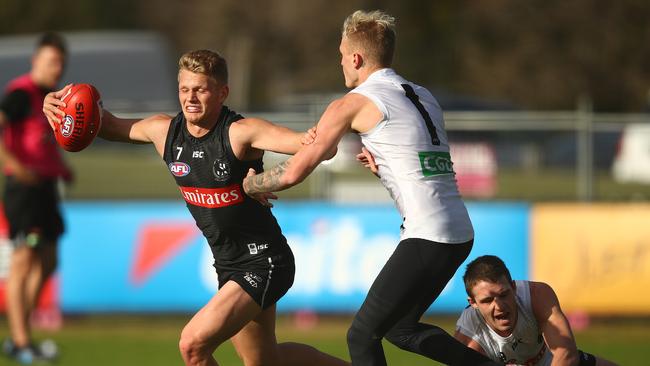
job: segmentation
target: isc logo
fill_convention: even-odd
[[[169,164],[169,168],[172,174],[177,177],[182,177],[187,176],[190,172],[190,168],[188,164],[181,162],[174,162]]]
[[[61,133],[65,138],[69,137],[72,133],[74,125],[74,120],[72,116],[68,115],[66,115],[63,120],[61,126]]]

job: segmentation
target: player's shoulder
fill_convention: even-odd
[[[149,117],[147,119],[149,123],[156,125],[157,128],[159,126],[164,127],[169,127],[174,117],[171,116],[166,114],[160,113],[161,114],[156,114]]]
[[[476,310],[470,306],[467,306],[462,312],[457,322],[457,328],[466,330],[473,334],[477,333],[482,323],[484,322],[482,317],[478,315]]]
[[[486,349],[480,340],[490,336],[490,333],[487,329],[487,325],[484,320],[472,306],[468,306],[462,312],[456,324],[456,329],[454,337],[462,343],[484,354]]]
[[[549,284],[542,282],[536,282],[532,281],[529,283],[530,293],[530,297],[533,313],[538,322],[539,323],[544,322],[552,312],[554,308],[559,307],[559,301],[555,292]]]
[[[528,281],[529,291],[530,291],[531,301],[535,301],[537,299],[541,298],[556,297],[555,292],[552,287],[548,284],[544,282],[532,281]]]
[[[14,104],[18,103],[25,104],[29,104],[30,100],[30,94],[25,88],[20,87],[7,91],[2,98],[2,104],[10,103]]]
[[[335,100],[331,102],[327,108],[327,112],[334,113],[341,115],[354,115],[361,111],[369,106],[374,106],[372,100],[366,96],[358,93],[348,93],[342,97]]]
[[[269,127],[272,123],[266,120],[259,118],[251,117],[247,117],[235,121],[231,123],[229,129],[229,133],[231,136],[236,135],[247,135],[265,127]]]
[[[244,128],[259,127],[259,126],[271,124],[272,123],[262,118],[250,117],[245,117],[232,122],[231,124],[231,128]]]
[[[235,121],[231,123],[228,129],[228,134],[231,144],[240,144],[249,145],[260,136],[276,125],[271,122],[261,118],[251,117],[247,117]]]
[[[165,135],[169,129],[171,125],[173,118],[172,116],[165,114],[161,113],[157,114],[147,117],[142,121],[146,123],[145,128],[157,134],[159,132]]]
[[[155,123],[170,123],[171,121],[174,117],[171,116],[167,114],[161,113],[157,114],[154,114],[144,119],[146,120]]]

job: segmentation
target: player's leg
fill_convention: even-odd
[[[26,286],[35,256],[33,246],[28,244],[36,244],[30,241],[34,237],[29,235],[37,223],[36,217],[39,211],[38,200],[38,192],[35,187],[21,184],[10,176],[5,181],[3,201],[4,212],[9,226],[10,236],[14,249],[10,259],[10,263],[6,286],[7,315],[14,350],[21,347],[26,347],[30,341],[30,333],[28,319],[29,306],[26,291]]]
[[[288,366],[302,366],[306,365],[317,366],[345,366],[349,363],[319,351],[313,347],[303,344],[289,342],[277,344],[275,332],[276,306],[274,305],[266,309],[244,327],[238,334],[231,338],[237,352],[245,366],[277,365]]]
[[[266,360],[268,364],[274,364],[279,357],[275,333],[275,305],[263,311],[254,319],[247,324],[235,335],[231,339],[237,353],[245,366],[262,364],[262,361]]]
[[[57,245],[58,238],[64,231],[64,225],[59,206],[59,195],[56,181],[52,180],[42,181],[38,186],[33,188],[38,202],[32,204],[35,208],[32,216],[33,226],[38,227],[39,230],[28,235],[28,240],[35,249],[35,262],[31,270],[26,290],[29,303],[32,308],[30,312],[36,305],[43,287],[56,268],[58,260]]]
[[[47,241],[40,245],[34,249],[35,253],[34,260],[29,273],[26,286],[26,295],[30,313],[36,308],[41,292],[46,282],[53,273],[56,268],[57,262],[57,250],[56,243],[52,241]]]
[[[423,247],[417,244],[417,239],[408,239],[401,242],[380,272],[370,289],[362,306],[356,315],[348,332],[348,343],[353,365],[387,365],[380,339],[401,319],[411,312],[421,292],[422,286],[432,280],[431,275],[432,267],[439,266],[444,268],[454,267],[450,270],[442,271],[435,280],[443,283],[441,290],[463,260],[452,260],[456,257],[442,251],[436,261],[430,261],[431,254],[423,252]],[[483,364],[488,365],[494,364],[486,358],[482,357]],[[443,343],[453,337],[442,338]],[[471,349],[466,350],[471,353]]]
[[[28,321],[29,311],[30,307],[26,291],[27,284],[35,256],[34,249],[25,245],[19,245],[15,247],[11,257],[11,261],[7,281],[7,314],[11,336],[13,343],[16,348],[21,348],[29,345],[31,337]]]
[[[424,263],[428,263],[430,271],[421,278],[422,283],[417,295],[413,300],[414,306],[405,316],[397,321],[393,327],[386,333],[385,338],[400,348],[451,365],[477,365],[489,361],[487,357],[470,349],[458,341],[442,329],[437,326],[420,322],[421,317],[440,294],[459,266],[467,257],[472,247],[471,243],[461,244],[443,244],[432,242],[422,241],[412,244],[420,246],[420,255]]]
[[[245,325],[258,316],[261,310],[260,306],[235,281],[227,281],[219,290],[215,296],[198,312],[194,316],[182,331],[179,346],[182,357],[186,365],[199,366],[218,365],[212,354],[218,346],[239,332]]]

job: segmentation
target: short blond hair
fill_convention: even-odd
[[[228,83],[228,73],[226,60],[221,55],[216,52],[208,50],[196,50],[185,53],[180,57],[178,65],[180,70],[186,70],[195,73],[203,74],[213,78],[216,81],[225,85]]]
[[[369,58],[369,62],[374,63],[378,66],[388,67],[392,64],[395,45],[395,18],[382,11],[376,10],[368,12],[360,10],[357,10],[344,21],[342,32],[342,37],[346,38],[352,42],[353,47],[357,47],[366,52],[365,56]]]

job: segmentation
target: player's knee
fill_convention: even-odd
[[[11,265],[10,269],[12,274],[17,275],[26,274],[30,271],[31,265],[34,260],[34,254],[32,249],[24,247],[21,247],[13,251],[11,258]]]
[[[367,327],[363,326],[360,322],[355,319],[349,329],[347,333],[347,342],[350,349],[367,348],[372,344],[377,341],[377,337],[374,336],[372,331]]]
[[[12,263],[10,270],[8,274],[8,280],[13,281],[14,283],[18,282],[19,283],[24,283],[29,276],[32,268],[31,264],[24,264]]]
[[[184,360],[187,365],[193,365],[201,363],[208,357],[209,357],[214,349],[210,345],[195,332],[190,331],[186,327],[181,334],[179,342],[179,350]]]

